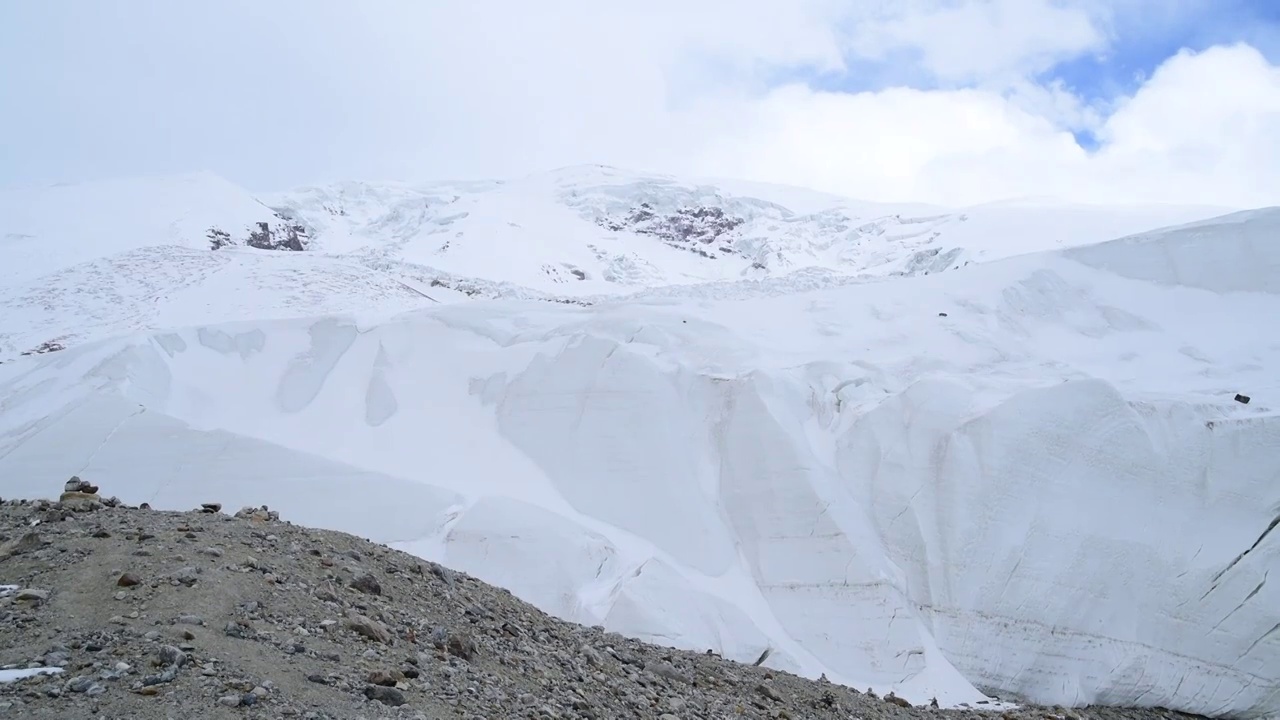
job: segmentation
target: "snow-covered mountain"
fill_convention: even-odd
[[[1142,230],[1220,215],[1227,209],[1207,207],[1088,207],[1022,202],[963,209],[861,203],[799,189],[748,183],[693,183],[593,166],[567,169],[515,181],[417,186],[352,182],[259,198],[210,173],[0,191],[0,313],[9,319],[0,329],[0,358],[146,329],[223,321],[310,316],[340,311],[395,312],[431,302],[470,297],[547,299],[586,305],[619,295],[708,293],[752,287],[765,294],[904,275],[929,274],[1027,252],[1106,240]]]
[[[520,181],[425,187],[354,183],[257,199],[204,175],[190,181],[222,195],[209,203],[121,194],[59,211],[54,200],[3,201],[0,296],[0,496],[37,496],[72,473],[91,478],[129,501],[165,506],[269,504],[287,518],[385,541],[499,584],[557,615],[661,642],[751,661],[772,647],[767,665],[902,695],[916,702],[977,703],[983,688],[1044,703],[1146,705],[1251,719],[1280,713],[1280,586],[1268,574],[1280,566],[1280,340],[1265,328],[1280,312],[1280,208],[1212,217],[1212,209],[1070,207],[1029,201],[962,209],[872,206],[784,188],[699,184],[579,167]],[[257,223],[296,229],[304,251],[258,249],[247,244]],[[61,352],[18,357],[45,340],[67,345]],[[213,250],[207,234],[215,226],[235,242]]]

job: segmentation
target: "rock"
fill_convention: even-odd
[[[475,657],[477,650],[477,646],[473,639],[468,635],[464,633],[449,633],[445,645],[446,651],[450,654],[468,661]]]
[[[246,707],[255,706],[259,699],[259,697],[252,692],[243,694],[240,698],[240,705]]]
[[[131,587],[139,585],[141,581],[137,576],[129,572],[125,572],[119,576],[115,584],[120,587]]]
[[[354,611],[348,611],[347,627],[358,634],[376,642],[384,644],[391,644],[392,640],[391,633],[382,624]]]
[[[221,696],[217,701],[220,705],[233,708],[241,705],[241,697],[236,695]]]
[[[1248,396],[1241,394],[1236,394],[1234,400],[1239,403],[1244,404],[1248,404],[1251,400],[1250,396]]]
[[[16,539],[8,542],[4,545],[0,547],[0,557],[16,556],[36,551],[41,549],[47,544],[38,532],[29,532]]]
[[[691,682],[692,678],[674,667],[670,662],[663,661],[652,665],[651,671],[655,674],[668,679],[685,682]]]
[[[194,615],[181,615],[174,621],[179,624],[203,626],[206,623],[202,617]]]
[[[80,693],[87,692],[93,684],[93,679],[89,676],[78,676],[69,681],[67,687],[71,692]]]
[[[782,697],[773,686],[767,683],[761,683],[754,688],[758,694],[776,702],[783,701]]]
[[[64,667],[70,663],[71,657],[70,652],[60,651],[54,651],[45,655],[42,662],[43,665],[49,667]]]
[[[364,693],[365,697],[371,700],[377,701],[385,705],[396,707],[406,704],[407,701],[404,694],[399,690],[392,687],[387,687],[371,685],[365,688]]]
[[[277,521],[280,514],[276,511],[272,511],[265,505],[258,508],[247,506],[235,513],[235,517],[241,519],[245,519],[260,523],[262,522]]]
[[[169,574],[169,579],[175,583],[191,587],[199,580],[199,569],[193,566],[184,566]]]
[[[367,678],[367,682],[373,685],[391,687],[395,687],[397,680],[391,674],[385,671],[377,670],[370,673]]]
[[[224,551],[218,548],[214,547],[207,547],[200,550],[200,553],[204,555],[217,558],[217,557],[221,557],[224,555]]]
[[[226,636],[244,639],[251,639],[256,637],[256,633],[247,623],[238,620],[234,620],[227,623],[223,630]]]
[[[89,512],[99,509],[103,506],[98,495],[94,494],[77,492],[65,492],[60,495],[59,501],[62,505],[71,510],[78,512]]]
[[[187,660],[187,654],[178,648],[173,646],[163,646],[156,652],[162,666],[167,666],[180,668],[186,664]]]
[[[364,593],[374,595],[382,595],[382,589],[377,579],[372,574],[366,573],[357,577],[350,582],[350,587]]]
[[[40,605],[48,601],[50,593],[46,590],[30,588],[20,590],[13,596],[14,602],[22,602]]]
[[[222,507],[221,503],[202,503],[201,505],[200,512],[210,514],[214,514],[220,512]]]
[[[73,476],[64,484],[64,492],[71,493],[73,492],[94,495],[98,494],[99,488],[86,481],[83,480],[77,476]]]

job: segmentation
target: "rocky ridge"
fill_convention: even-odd
[[[210,244],[210,249],[214,250],[241,245],[263,250],[303,251],[307,249],[310,243],[307,228],[295,221],[285,220],[272,225],[268,222],[256,222],[254,226],[245,228],[242,234],[234,236],[230,232],[215,226],[208,229],[206,236]]]
[[[656,237],[670,246],[691,251],[709,259],[716,259],[716,251],[727,254],[736,252],[732,246],[732,233],[747,221],[742,218],[726,214],[723,208],[716,206],[679,207],[673,212],[663,214],[656,211],[650,203],[642,202],[620,218],[608,217],[598,220],[597,225],[614,232],[628,230],[637,234]]]
[[[0,716],[32,718],[389,718],[530,719],[855,718],[861,720],[990,718],[999,713],[1004,720],[1169,720],[1188,717],[1171,711],[1092,708],[943,709],[911,706],[906,701],[701,654],[662,648],[550,617],[502,590],[430,562],[342,533],[295,526],[264,506],[227,514],[215,502],[186,513],[127,506],[80,478],[71,478],[58,500],[0,502],[0,681]]]

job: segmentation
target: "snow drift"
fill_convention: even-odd
[[[1275,413],[1280,344],[1255,326],[1279,316],[1280,211],[1271,209],[1069,251],[1019,257],[948,274],[774,296],[660,298],[577,307],[515,301],[480,301],[418,310],[377,322],[344,316],[203,326],[112,340],[0,365],[0,492],[41,497],[76,472],[129,501],[181,507],[214,500],[230,505],[269,503],[289,518],[389,542],[501,585],[557,615],[662,642],[750,661],[772,647],[769,665],[948,705],[979,700],[975,686],[1044,703],[1141,705],[1251,718],[1280,712],[1280,590],[1268,573],[1280,566],[1280,422]]]

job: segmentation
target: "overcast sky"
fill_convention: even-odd
[[[1011,196],[1048,195],[1087,201],[1193,202],[1245,206],[1280,204],[1280,2],[1273,0],[419,0],[10,0],[0,6],[0,184],[86,180],[108,176],[210,170],[258,192],[340,179],[465,179],[515,176],[578,163],[603,163],[641,170],[744,178],[806,186],[866,199],[970,203]]]

